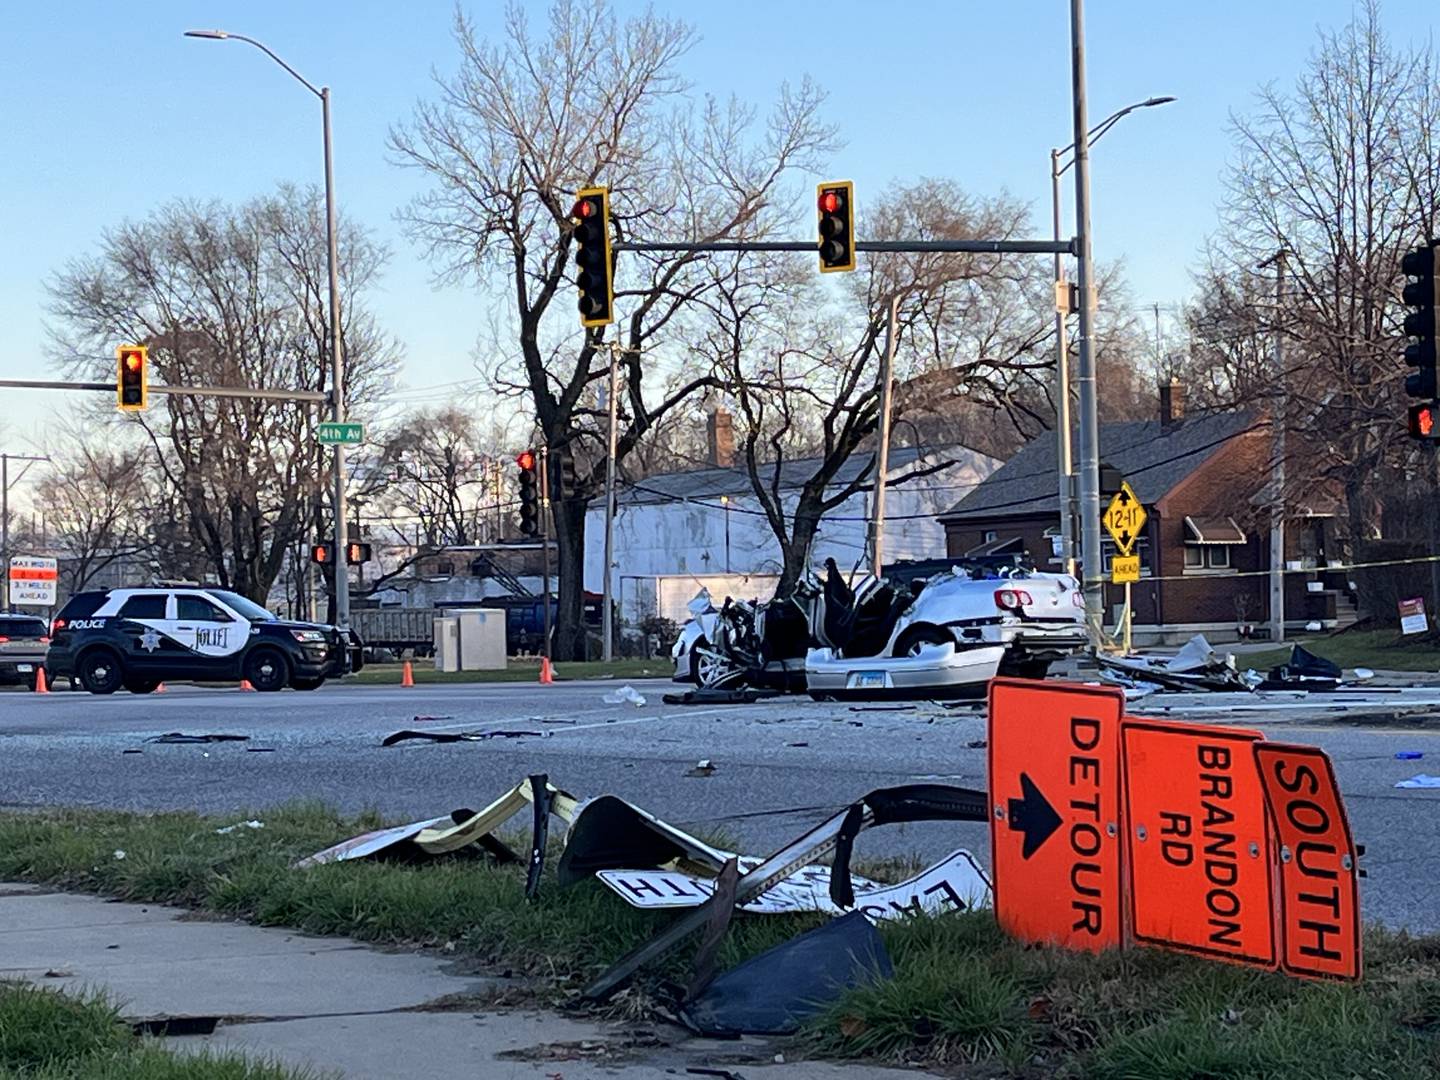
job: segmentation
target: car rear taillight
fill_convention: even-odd
[[[40,644],[48,645],[52,639],[48,636],[42,636],[38,639]]]
[[[1011,588],[1005,588],[994,591],[994,601],[997,607],[1003,610],[1019,611],[1024,606],[1033,604],[1033,599],[1027,591]]]
[[[51,630],[52,635],[65,628],[66,622],[63,618],[57,618],[52,621]]]
[[[7,643],[11,639],[7,636],[0,635],[0,643]]]

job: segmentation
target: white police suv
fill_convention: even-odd
[[[53,620],[45,665],[49,678],[74,677],[93,694],[111,694],[122,687],[134,693],[149,693],[166,680],[224,681],[247,680],[257,691],[314,690],[326,680],[363,667],[362,644],[357,635],[332,626],[283,620],[239,594],[218,588],[169,586],[84,592],[73,595]]]

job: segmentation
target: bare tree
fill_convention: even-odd
[[[409,414],[387,435],[362,492],[367,501],[393,516],[414,523],[417,543],[431,548],[447,545],[466,545],[478,542],[485,532],[486,514],[490,514],[489,536],[495,538],[494,506],[498,501],[496,459],[484,447],[475,416],[458,408],[451,406]]]
[[[188,202],[171,203],[143,221],[125,224],[103,235],[98,255],[70,263],[49,284],[60,363],[70,374],[92,378],[112,375],[114,345],[128,341],[148,344],[153,374],[167,384],[323,390],[329,357],[323,200],[317,191],[282,186],[277,193],[236,207]],[[150,459],[176,500],[189,537],[203,553],[210,577],[263,603],[292,545],[303,536],[323,472],[313,433],[314,408],[267,400],[166,396],[134,416],[154,449]],[[386,253],[356,226],[342,222],[339,238],[347,399],[361,414],[397,350],[377,328],[361,299],[383,266]]]
[[[608,4],[555,0],[544,31],[534,34],[520,4],[509,6],[503,42],[479,42],[469,21],[457,11],[453,33],[462,55],[458,72],[437,82],[437,101],[419,105],[410,123],[392,131],[391,146],[401,164],[422,170],[434,183],[405,213],[413,235],[426,244],[441,274],[504,289],[490,375],[500,388],[528,397],[550,453],[589,463],[570,499],[552,487],[559,574],[558,656],[580,656],[585,650],[581,604],[586,501],[605,483],[605,456],[595,451],[601,430],[592,388],[607,376],[612,346],[622,346],[624,425],[617,442],[622,461],[665,415],[717,381],[709,372],[674,377],[684,361],[686,313],[713,283],[699,254],[633,255],[617,259],[617,331],[581,332],[574,307],[553,301],[570,293],[573,192],[599,182],[611,187],[614,228],[621,238],[709,241],[758,238],[775,228],[776,208],[790,175],[815,166],[834,136],[817,118],[822,96],[807,82],[794,91],[784,87],[767,117],[738,102],[690,101],[678,69],[695,36],[686,24],[648,13],[621,23]]]
[[[1230,171],[1221,227],[1203,280],[1197,341],[1201,363],[1218,368],[1213,379],[1227,394],[1252,401],[1261,393],[1274,400],[1283,381],[1292,454],[1303,457],[1290,475],[1308,485],[1332,481],[1344,489],[1351,538],[1367,537],[1381,520],[1380,493],[1373,481],[1385,465],[1409,454],[1399,423],[1402,343],[1398,327],[1401,254],[1436,231],[1436,194],[1440,189],[1436,69],[1431,52],[1397,49],[1382,32],[1379,3],[1369,0],[1343,30],[1321,33],[1318,49],[1293,89],[1262,88],[1255,111],[1231,122],[1239,155]],[[1266,374],[1256,345],[1278,333],[1286,339],[1286,371]],[[1285,302],[1276,308],[1272,269],[1257,268],[1283,250],[1289,279]]]

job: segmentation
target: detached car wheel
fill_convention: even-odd
[[[326,680],[322,677],[317,677],[305,678],[297,676],[291,679],[290,686],[297,691],[310,691],[318,689]]]
[[[89,652],[82,656],[78,668],[78,673],[82,686],[92,694],[107,695],[115,693],[123,685],[124,675],[122,663],[116,653],[102,649]]]
[[[158,688],[160,681],[148,679],[142,680],[129,679],[124,682],[125,689],[134,694],[149,694]]]
[[[252,652],[244,662],[243,675],[258,692],[274,692],[284,689],[290,682],[289,664],[281,653],[271,648],[264,648]]]

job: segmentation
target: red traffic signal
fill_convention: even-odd
[[[1440,430],[1437,430],[1437,420],[1440,420],[1440,403],[1434,402],[1409,405],[1407,421],[1408,433],[1412,438],[1430,440],[1440,438]]]
[[[349,565],[359,565],[370,561],[372,557],[372,546],[368,542],[347,542],[346,549],[346,560]]]
[[[324,565],[333,563],[333,544],[328,543],[318,543],[311,546],[310,553],[311,561],[317,564]]]
[[[578,270],[576,279],[579,290],[578,304],[582,326],[589,328],[614,323],[613,265],[609,229],[608,187],[598,186],[580,191],[570,214],[575,223],[573,235],[576,247],[575,260]]]
[[[139,411],[147,406],[147,378],[148,350],[145,346],[125,345],[117,348],[117,408],[123,411]]]
[[[531,450],[526,450],[517,455],[516,462],[519,468],[525,471],[533,471],[536,463],[535,453]]]
[[[820,266],[821,272],[853,271],[856,267],[856,245],[854,229],[853,183],[848,181],[822,183],[817,189],[817,200]]]

